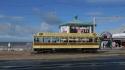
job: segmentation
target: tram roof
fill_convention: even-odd
[[[58,27],[63,26],[80,26],[78,27],[83,26],[93,26],[95,24],[89,23],[66,23],[68,24],[63,24]]]
[[[77,37],[90,38],[96,38],[97,37],[96,33],[38,33],[33,36],[35,37]]]
[[[80,27],[85,26],[91,26],[95,25],[95,26],[97,25],[92,23],[94,22],[83,22],[78,19],[78,16],[74,16],[72,21],[70,21],[60,25],[59,27],[64,26],[76,26]]]
[[[79,20],[75,20],[68,22],[60,25],[59,27],[64,26],[76,26],[80,27],[85,26],[91,26],[95,25],[95,26],[97,25],[92,23],[94,22],[83,22]]]

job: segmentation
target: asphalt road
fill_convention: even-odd
[[[56,60],[52,61],[34,60],[0,60],[0,70],[125,70],[125,57],[123,56],[112,56],[114,57],[109,57],[101,58],[85,60],[84,59],[82,60],[67,60],[55,61]]]

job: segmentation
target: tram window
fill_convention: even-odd
[[[75,27],[71,27],[70,32],[73,33],[77,33],[77,29]]]
[[[50,40],[48,40],[48,43],[50,43]]]
[[[60,42],[59,38],[52,38],[52,42],[55,43],[59,43]]]
[[[84,38],[79,41],[83,42],[89,42],[89,39],[88,38]]]
[[[73,43],[80,42],[80,39],[78,38],[71,37],[67,39],[70,41],[68,42]]]
[[[68,38],[62,38],[60,39],[62,43],[63,42],[64,44],[64,42],[68,42]]]
[[[89,39],[89,42],[92,42],[92,39]]]
[[[39,38],[34,38],[34,42],[39,42]]]
[[[44,38],[44,43],[49,43],[50,42],[50,38]]]
[[[43,42],[44,41],[43,38],[39,38],[39,42]]]
[[[34,38],[34,42],[36,42],[36,38]]]
[[[60,38],[60,42],[64,42],[65,39],[64,38]]]
[[[36,38],[36,42],[39,42],[39,38]]]

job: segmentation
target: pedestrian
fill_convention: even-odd
[[[114,42],[112,42],[112,47],[115,48],[116,47],[116,43]]]

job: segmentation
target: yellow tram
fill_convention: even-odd
[[[34,35],[34,39],[33,46],[34,51],[41,51],[50,50],[52,51],[58,49],[78,49],[87,50],[91,50],[95,51],[99,48],[98,37],[95,33],[84,33],[86,34],[80,33],[38,33]]]
[[[59,27],[60,29],[58,33],[50,32],[42,32],[38,33],[33,36],[34,39],[33,44],[33,49],[34,51],[38,51],[53,50],[51,51],[61,49],[61,50],[66,49],[64,50],[69,49],[75,49],[88,50],[92,50],[90,51],[94,50],[94,51],[98,49],[99,48],[99,44],[98,39],[99,41],[97,34],[95,32],[95,27],[96,25],[92,23],[94,22],[84,23],[79,21],[77,17],[74,17],[76,18],[72,21],[65,24],[60,25]]]

